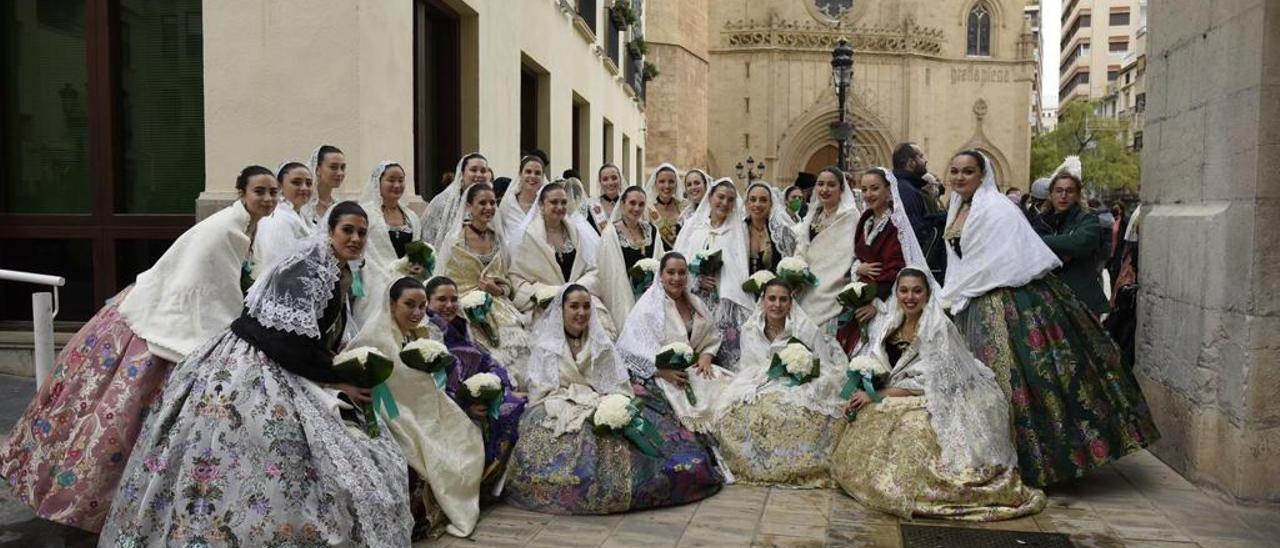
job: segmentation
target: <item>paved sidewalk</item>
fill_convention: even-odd
[[[526,512],[501,504],[486,510],[474,536],[468,539],[443,538],[416,546],[463,548],[534,546],[556,548],[599,547],[787,546],[792,547],[900,547],[899,519],[866,509],[839,490],[796,490],[735,485],[698,504],[660,510],[608,516],[556,516]],[[1226,548],[1280,546],[1280,505],[1253,507],[1235,505],[1199,490],[1145,450],[1069,485],[1050,490],[1050,505],[1041,515],[984,525],[922,520],[916,523],[1012,530],[1068,533],[1079,547]],[[35,518],[31,511],[0,485],[0,547],[90,547],[96,544],[95,536]],[[35,392],[31,379],[0,375],[0,432],[7,433]]]

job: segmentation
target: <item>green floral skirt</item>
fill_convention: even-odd
[[[1062,282],[1052,275],[1017,289],[1001,288],[972,300],[955,320],[976,357],[993,370],[1002,389],[1009,398],[1020,469],[1025,483],[1043,486],[1075,478],[1153,443],[1159,436],[1139,387],[1130,370],[1124,366],[1119,350],[1098,322]]]

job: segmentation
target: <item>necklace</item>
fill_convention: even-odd
[[[488,234],[491,232],[487,226],[480,228],[476,228],[475,224],[471,223],[467,223],[468,228],[476,235],[479,237],[487,239]]]
[[[608,202],[611,204],[616,204],[620,197],[621,196],[615,196],[611,198],[606,195],[602,195],[601,198],[602,201]]]

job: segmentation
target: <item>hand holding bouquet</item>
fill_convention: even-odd
[[[468,323],[478,327],[494,346],[500,345],[498,330],[490,321],[490,313],[493,303],[493,298],[489,293],[479,290],[470,290],[459,299],[459,304]]]
[[[372,404],[362,409],[365,421],[366,433],[371,437],[377,437],[381,434],[375,411],[380,407],[385,408],[388,417],[393,419],[398,417],[398,408],[392,395],[384,383],[390,376],[394,367],[393,362],[373,347],[364,346],[345,351],[334,358],[333,367],[338,376],[346,382],[361,388],[372,389]]]
[[[474,374],[463,381],[463,390],[462,399],[469,403],[477,403],[487,405],[487,415],[490,420],[497,420],[499,409],[503,399],[504,391],[500,378],[492,373],[483,372]]]
[[[689,266],[689,271],[698,276],[717,276],[723,266],[722,251],[718,249],[713,251],[705,250],[697,253]]]
[[[843,287],[837,297],[837,302],[844,308],[837,319],[838,327],[843,327],[851,322],[858,321],[855,314],[858,309],[874,302],[877,292],[877,283],[864,283],[856,280]],[[864,340],[866,335],[866,325],[862,326]]]
[[[656,429],[642,415],[631,397],[620,394],[612,394],[602,397],[591,419],[598,433],[620,433],[626,437],[643,453],[651,457],[660,457],[661,438]]]
[[[865,391],[873,402],[879,402],[884,398],[877,393],[877,388],[883,388],[889,373],[888,369],[882,361],[875,357],[869,356],[858,356],[852,360],[846,373],[846,380],[839,397],[847,401],[858,391]],[[846,419],[851,422],[856,419],[856,411],[851,410],[846,413]]]
[[[559,293],[561,288],[557,286],[552,286],[540,285],[535,290],[531,300],[536,308],[541,309],[546,308],[549,304]]]
[[[429,339],[424,338],[415,340],[405,345],[399,355],[402,361],[410,368],[431,374],[437,388],[443,390],[447,377],[448,368],[453,366],[456,360],[455,358],[442,343]]]
[[[430,277],[435,267],[435,251],[433,247],[425,242],[419,240],[415,240],[406,245],[406,255],[392,263],[392,270],[404,276],[414,277],[420,281],[424,281]]]
[[[695,361],[694,350],[687,344],[678,342],[669,344],[663,347],[655,358],[655,366],[659,369],[663,369],[679,371],[684,371],[694,365]],[[683,390],[690,405],[697,405],[697,399],[690,384],[686,383]]]
[[[820,370],[820,361],[805,344],[793,337],[784,348],[773,355],[768,373],[770,379],[788,378],[790,386],[798,386],[818,377]]]

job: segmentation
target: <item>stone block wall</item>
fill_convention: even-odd
[[[1163,435],[1153,452],[1189,478],[1243,499],[1280,501],[1280,200],[1280,2],[1272,0],[1165,0],[1151,3],[1147,115],[1144,136],[1142,198],[1147,215],[1142,219],[1137,373]]]
[[[660,72],[659,76],[648,83],[646,107],[646,143],[644,165],[648,172],[664,162],[670,162],[682,169],[707,168],[708,118],[708,57],[707,0],[647,0],[646,5],[646,39],[649,49],[647,60],[654,63]]]

